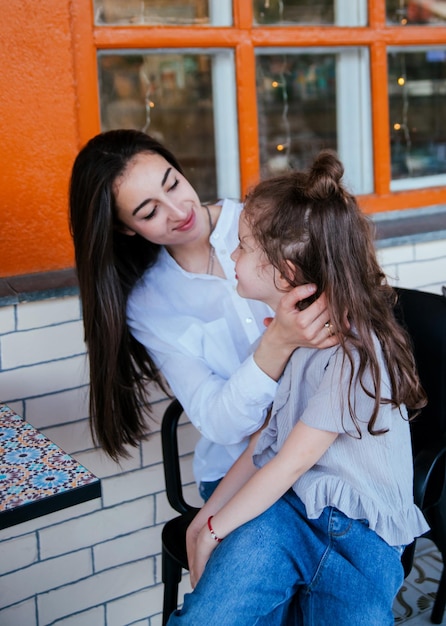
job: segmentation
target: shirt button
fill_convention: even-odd
[[[219,233],[214,233],[213,235],[213,239],[217,240],[218,239],[220,238]]]
[[[226,249],[222,249],[221,251],[220,249],[220,252],[222,255],[226,255],[227,254],[227,250]]]
[[[250,317],[247,317],[245,320],[245,321],[247,324],[251,324],[253,321],[254,320]]]

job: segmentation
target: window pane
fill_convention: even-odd
[[[387,22],[390,24],[406,25],[410,24],[425,25],[442,25],[446,23],[446,0],[436,0],[432,1],[420,0],[386,0],[386,10]]]
[[[213,94],[212,55],[179,53],[154,54],[146,53],[141,54],[123,53],[119,54],[100,52],[98,57],[101,116],[101,130],[132,128],[142,130],[154,136],[172,150],[184,168],[187,177],[203,200],[213,200],[217,197]]]
[[[391,155],[392,179],[407,179],[445,174],[446,170],[446,49],[431,48],[431,49],[389,52],[388,58]],[[427,185],[424,178],[422,184]]]
[[[350,187],[358,194],[373,191],[371,153],[370,97],[369,83],[363,79],[368,73],[368,55],[364,49],[355,49],[310,51],[303,52],[288,51],[280,54],[257,52],[257,91],[261,176],[265,178],[287,170],[307,167],[311,159],[323,148],[329,148],[337,151],[343,159]]]
[[[349,26],[354,25],[365,25],[367,18],[367,0],[253,0],[254,25],[295,25],[304,24]]]
[[[266,177],[289,168],[302,168],[307,166],[310,158],[324,147],[337,149],[336,132],[336,87],[335,54],[316,54],[283,55],[262,55],[257,57],[258,104],[261,171],[262,176]]]
[[[227,26],[232,25],[232,0],[159,0],[155,3],[151,0],[93,0],[95,23],[99,25],[128,25],[147,24],[204,25]]]

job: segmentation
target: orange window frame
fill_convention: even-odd
[[[316,27],[312,26],[284,27],[253,27],[253,9],[250,0],[233,0],[233,27],[195,26],[191,27],[159,26],[94,26],[92,0],[73,0],[71,8],[74,48],[74,69],[77,87],[79,141],[81,145],[100,130],[97,64],[97,51],[102,49],[195,48],[231,47],[234,51],[236,67],[236,84],[240,163],[240,177],[242,193],[259,177],[259,165],[255,64],[255,49],[259,47],[364,46],[370,50],[370,70],[371,74],[374,193],[361,196],[361,206],[368,213],[429,206],[446,203],[446,188],[441,186],[394,192],[390,191],[391,176],[388,96],[387,83],[387,46],[422,45],[446,45],[446,27],[406,26],[386,26],[385,0],[368,0],[368,25],[364,27]]]

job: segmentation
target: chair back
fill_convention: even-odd
[[[178,433],[177,429],[179,420],[183,414],[183,407],[177,399],[173,399],[168,406],[163,416],[161,428],[161,435],[163,458],[163,463],[166,487],[166,493],[169,503],[178,513],[183,514],[188,512],[195,508],[186,502],[183,492],[178,444]]]
[[[414,456],[421,450],[446,437],[446,297],[421,291],[402,288],[396,288],[399,300],[395,313],[411,335],[419,376],[428,397],[428,404],[411,423],[412,441]]]

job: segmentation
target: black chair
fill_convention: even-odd
[[[180,515],[167,522],[162,531],[162,579],[164,586],[163,615],[162,625],[165,626],[170,615],[177,607],[178,601],[178,589],[182,574],[182,570],[188,568],[185,540],[186,529],[199,509],[191,506],[184,499],[181,477],[177,431],[178,422],[183,413],[183,409],[179,401],[174,399],[167,407],[162,420],[161,434],[166,492],[167,498],[170,504]]]
[[[414,499],[424,514],[431,528],[425,536],[432,540],[442,555],[443,568],[431,616],[431,623],[442,624],[446,601],[446,411],[446,297],[415,290],[397,288],[399,302],[396,308],[396,314],[411,335],[419,375],[428,397],[428,403],[417,418],[411,422],[411,431],[414,461]],[[407,577],[412,567],[415,543],[407,547],[403,556],[403,563]]]
[[[413,340],[414,350],[420,377],[429,398],[429,404],[411,424],[414,458],[414,498],[426,517],[431,529],[426,535],[436,544],[446,564],[446,297],[400,288],[397,292],[400,300],[395,313],[407,328]],[[188,569],[185,541],[185,535],[187,527],[199,509],[190,506],[183,497],[178,450],[177,426],[184,409],[176,398],[168,405],[163,418],[161,432],[167,497],[170,504],[180,515],[166,523],[162,532],[162,578],[164,585],[163,626],[165,625],[171,612],[177,608],[179,583],[181,579],[182,569]],[[442,622],[446,601],[446,569],[443,565],[443,570],[430,620],[438,625]],[[403,555],[403,563],[406,577],[411,571],[415,548],[415,542],[407,547]]]

